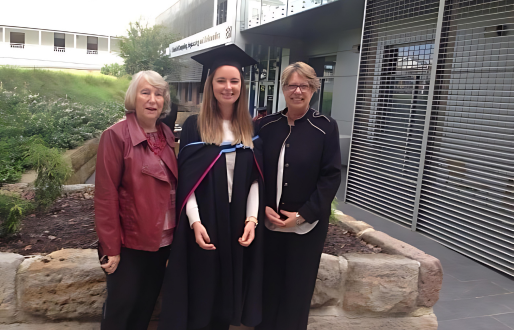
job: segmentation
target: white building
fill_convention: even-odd
[[[119,56],[119,39],[111,36],[72,32],[0,25],[0,65],[12,65],[22,67],[91,70],[100,70],[103,65],[114,63],[123,64],[122,60]]]

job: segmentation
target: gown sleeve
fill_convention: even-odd
[[[250,189],[247,199],[247,205],[246,214],[247,218],[252,216],[256,218],[256,220],[258,215],[259,201],[259,190],[258,181],[254,181],[251,186]]]

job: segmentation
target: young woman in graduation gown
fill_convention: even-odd
[[[314,92],[318,89],[320,84],[315,72],[311,67],[304,63],[298,62],[287,67],[282,74],[281,83],[287,106],[285,110],[258,120],[256,124],[256,131],[263,144],[263,169],[266,185],[266,215],[264,235],[265,245],[263,319],[257,330],[307,330],[309,311],[320,260],[328,228],[331,205],[341,182],[341,162],[338,127],[335,120],[310,108],[309,103]]]
[[[183,125],[178,161],[179,175],[177,194],[178,223],[165,278],[163,304],[158,330],[210,329],[215,330],[228,330],[230,325],[256,326],[261,320],[262,288],[262,225],[258,225],[264,214],[263,185],[260,167],[257,160],[261,158],[254,148],[260,141],[253,138],[253,126],[247,106],[246,92],[241,67],[254,64],[254,60],[233,44],[193,57],[211,72],[205,81],[203,101],[200,114],[188,118]]]

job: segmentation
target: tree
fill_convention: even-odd
[[[177,65],[175,62],[166,55],[166,49],[172,43],[178,39],[176,35],[170,32],[162,25],[155,25],[151,27],[140,21],[129,24],[128,33],[128,37],[122,37],[120,43],[120,57],[124,59],[125,71],[129,74],[134,74],[143,70],[153,70],[164,76],[169,75]]]

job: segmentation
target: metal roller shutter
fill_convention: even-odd
[[[412,223],[419,172],[430,80],[431,65],[439,4],[439,0],[415,1],[368,0],[365,15],[354,120],[347,189],[345,200],[380,215],[408,225]]]
[[[514,273],[514,0],[474,0],[408,1],[368,1],[364,26],[346,197],[346,201],[385,217],[408,225],[447,246],[513,276]],[[433,58],[437,59],[437,66],[432,69]]]
[[[417,227],[422,232],[450,247],[509,274],[514,275],[514,73],[514,1],[462,1],[446,1],[443,20],[434,97],[427,147]]]

